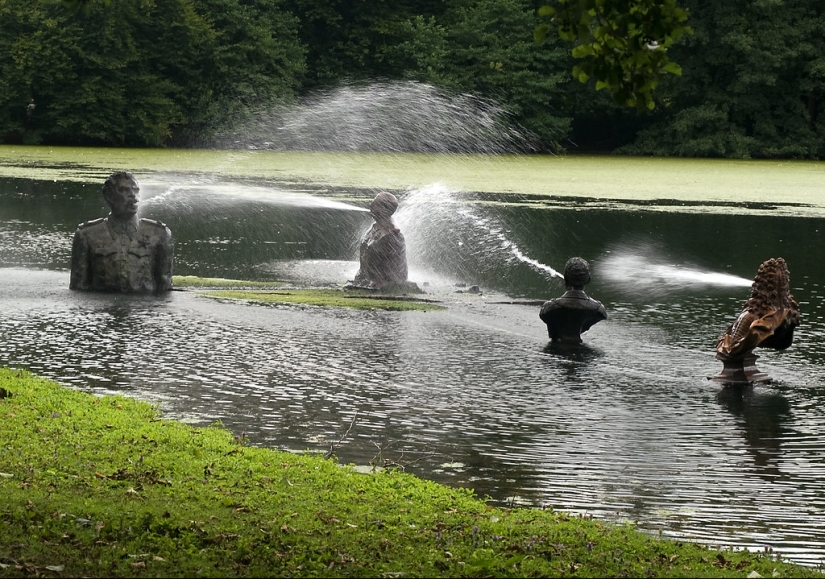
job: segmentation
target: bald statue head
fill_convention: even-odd
[[[370,206],[370,213],[376,221],[388,219],[394,214],[398,206],[398,199],[393,194],[382,191],[376,195]]]
[[[565,266],[564,273],[564,277],[565,287],[581,290],[590,282],[590,271],[588,262],[580,257],[573,257],[568,260]]]

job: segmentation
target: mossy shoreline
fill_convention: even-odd
[[[399,295],[388,292],[379,292],[360,289],[326,288],[298,288],[288,287],[284,282],[261,282],[215,278],[204,278],[193,276],[174,276],[173,281],[176,288],[192,290],[207,297],[219,299],[241,300],[263,304],[299,304],[323,307],[340,307],[365,310],[414,311],[435,311],[447,309],[435,300],[428,299],[419,294],[409,295],[403,294]]]
[[[822,577],[815,569],[786,564],[769,553],[710,549],[693,543],[658,540],[627,525],[614,525],[545,510],[493,508],[467,490],[451,488],[394,470],[362,475],[329,459],[248,446],[219,425],[198,428],[161,418],[157,407],[125,397],[100,397],[67,388],[20,370],[0,368],[0,577],[38,576],[135,577],[139,576],[466,577],[578,576],[583,577]]]

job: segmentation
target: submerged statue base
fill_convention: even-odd
[[[710,380],[728,385],[747,385],[761,383],[770,383],[772,380],[769,375],[757,369],[756,366],[757,355],[751,353],[740,358],[723,360],[724,369],[716,376],[709,378]]]
[[[752,284],[751,295],[737,319],[716,342],[716,358],[723,362],[724,368],[720,374],[710,379],[716,382],[733,385],[742,385],[771,382],[770,377],[756,368],[755,363],[758,356],[752,352],[758,346],[782,351],[791,346],[795,327],[801,322],[798,304],[790,294],[789,272],[784,258],[769,259],[761,264]]]

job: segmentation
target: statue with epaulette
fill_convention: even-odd
[[[170,230],[160,221],[137,217],[140,188],[130,172],[113,172],[106,180],[102,189],[103,197],[110,209],[108,216],[80,224],[75,232],[72,249],[70,289],[86,291],[154,293],[172,290],[173,240]]]

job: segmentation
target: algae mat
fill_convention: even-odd
[[[421,188],[436,183],[451,191],[514,195],[513,201],[563,201],[574,205],[634,209],[643,208],[673,211],[705,211],[735,213],[767,212],[794,215],[825,216],[825,163],[813,161],[771,161],[595,156],[422,154],[418,153],[285,152],[252,150],[138,149],[0,146],[0,176],[19,178],[100,182],[111,170],[131,170],[143,178],[163,173],[189,173],[224,179],[256,179],[300,187],[305,184],[335,188],[387,189],[398,191]]]

